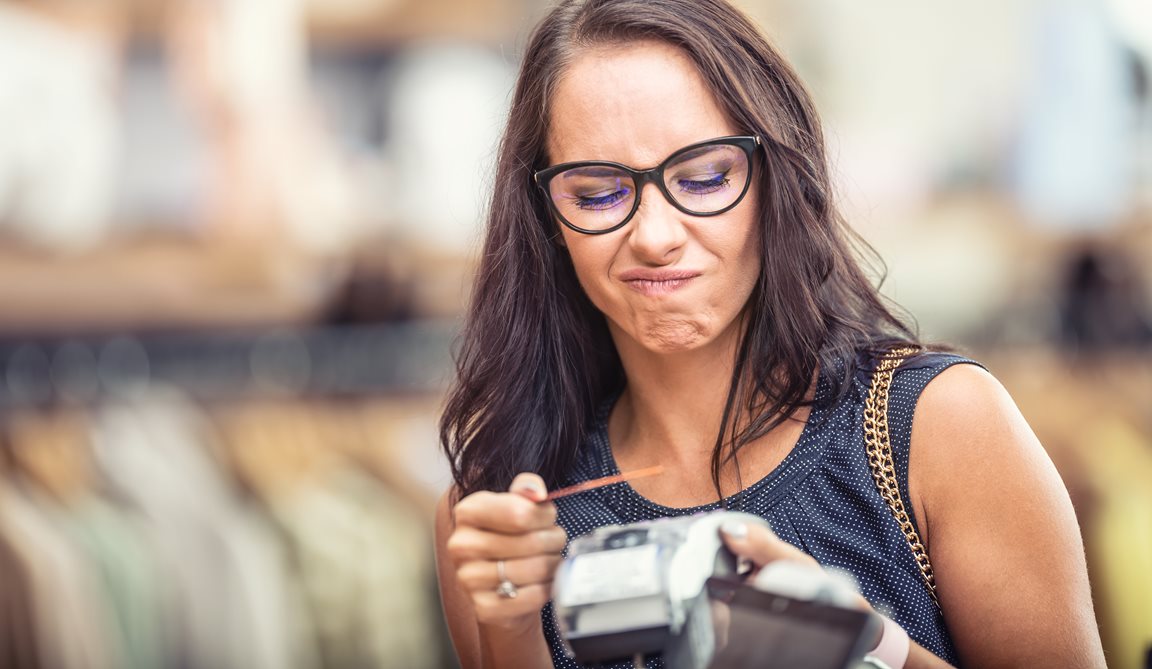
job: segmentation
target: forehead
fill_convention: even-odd
[[[583,160],[609,160],[640,168],[654,166],[677,149],[699,141],[738,133],[712,94],[696,66],[682,50],[662,42],[643,41],[622,45],[601,46],[581,52],[565,69],[555,87],[550,103],[551,111],[547,146],[550,164]]]

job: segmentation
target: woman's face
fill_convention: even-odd
[[[601,235],[585,235],[557,223],[582,286],[593,303],[606,316],[615,344],[623,355],[634,348],[656,353],[673,353],[734,342],[739,316],[753,289],[760,269],[755,182],[736,207],[717,216],[701,217],[684,214],[667,201],[655,183],[644,186],[638,211],[623,228]],[[740,134],[720,108],[695,66],[682,51],[662,42],[647,41],[586,51],[576,58],[562,75],[553,94],[548,144],[551,165],[584,160],[611,160],[640,170],[655,167],[680,148],[706,140]]]

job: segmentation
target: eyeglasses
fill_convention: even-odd
[[[680,149],[651,170],[637,170],[618,163],[603,161],[582,161],[559,164],[536,172],[534,178],[547,197],[551,209],[563,224],[575,231],[586,234],[606,234],[627,225],[639,208],[641,191],[648,182],[655,183],[668,201],[680,211],[693,216],[715,216],[730,210],[740,202],[749,188],[753,151],[762,144],[758,136],[731,136],[704,141]]]

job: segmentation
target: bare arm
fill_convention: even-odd
[[[957,365],[943,372],[927,386],[918,403],[913,423],[909,487],[914,509],[933,564],[945,619],[963,665],[976,667],[1105,667],[1105,662],[1093,611],[1082,540],[1067,491],[1043,448],[1003,387],[989,373],[970,365]]]
[[[540,610],[550,597],[552,577],[567,539],[563,530],[555,525],[555,505],[541,502],[545,494],[544,484],[535,475],[521,475],[513,483],[509,493],[479,492],[464,498],[452,508],[447,492],[438,505],[436,523],[436,557],[442,603],[454,647],[464,669],[498,667],[549,668],[553,666],[540,622]],[[506,577],[518,586],[515,599],[501,598],[496,591],[498,581],[496,560],[504,559]]]

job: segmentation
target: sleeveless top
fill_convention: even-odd
[[[874,364],[865,360],[838,402],[824,373],[820,375],[810,416],[794,448],[770,474],[722,502],[687,508],[664,507],[641,496],[625,482],[556,500],[558,524],[566,530],[570,541],[598,527],[733,508],[764,517],[779,537],[814,557],[822,565],[847,570],[855,576],[862,593],[872,606],[902,626],[913,640],[955,666],[957,657],[941,613],[929,595],[905,536],[877,490],[866,458],[863,431],[863,411]],[[957,363],[979,364],[953,354],[925,353],[906,361],[895,373],[890,390],[888,410],[889,430],[902,498],[908,500],[908,466],[913,411],[923,389],[937,374]],[[601,404],[591,432],[563,486],[619,473],[608,442],[607,422],[615,397]],[[551,601],[542,610],[543,628],[556,669],[575,669],[579,666],[564,651]],[[632,669],[632,659],[595,665],[607,669]],[[644,657],[647,669],[665,666],[659,654]]]

